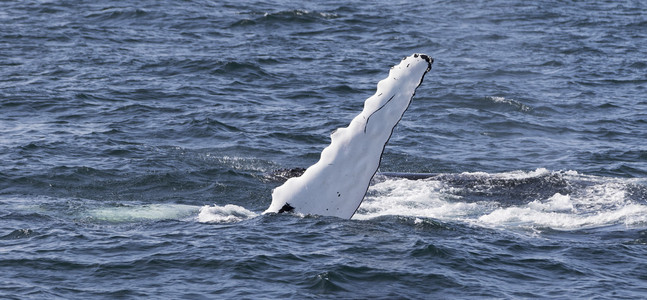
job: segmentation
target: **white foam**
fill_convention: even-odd
[[[574,206],[569,195],[564,195],[557,193],[550,198],[545,202],[537,200],[533,201],[528,204],[528,207],[532,209],[537,211],[552,212],[575,212]]]
[[[546,227],[559,230],[571,230],[601,227],[620,224],[628,226],[643,224],[647,221],[647,206],[638,204],[629,204],[622,206],[605,210],[582,214],[574,213],[539,210],[532,207],[512,207],[496,210],[489,214],[482,216],[478,220],[481,225],[499,227]]]
[[[229,223],[238,222],[256,217],[258,214],[248,210],[243,207],[231,204],[228,204],[224,206],[213,205],[213,206],[206,205],[201,208],[198,217],[198,222],[209,223]]]
[[[547,197],[527,200],[520,196],[517,204],[514,199],[507,199],[505,203],[501,203],[494,199],[486,201],[470,201],[461,197],[469,197],[470,190],[448,185],[440,180],[430,179],[425,180],[387,179],[371,186],[366,198],[353,218],[363,220],[389,215],[396,215],[414,217],[418,220],[429,218],[445,221],[457,221],[479,226],[501,228],[550,228],[558,230],[571,230],[619,225],[630,226],[647,226],[647,204],[629,196],[628,189],[631,185],[645,185],[635,180],[581,175],[574,171],[560,172],[551,172],[545,169],[538,169],[530,172],[519,171],[493,174],[481,173],[465,173],[457,175],[469,179],[473,177],[517,180],[537,177],[537,181],[546,176],[559,176],[570,185],[568,194],[556,193]],[[497,186],[484,187],[484,189],[497,189]],[[486,180],[486,184],[497,184]]]
[[[461,176],[472,177],[480,177],[496,179],[509,179],[507,180],[518,179],[516,180],[523,179],[534,178],[549,175],[552,173],[546,168],[538,168],[533,171],[523,171],[519,170],[499,173],[492,173],[494,174],[483,172],[464,172],[460,174]]]
[[[419,180],[395,179],[381,182],[371,186],[368,195],[353,218],[362,220],[387,215],[396,215],[431,218],[443,220],[462,220],[478,214],[489,205],[482,203],[471,203],[461,202],[459,197],[446,191],[452,190],[439,181],[431,180]]]

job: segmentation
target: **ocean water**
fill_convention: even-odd
[[[641,1],[376,1],[372,2],[234,1],[1,1],[0,6],[0,299],[239,298],[377,298],[381,299],[464,298],[599,298],[632,299],[647,297],[647,6]],[[427,53],[436,61],[386,147],[379,172],[352,220],[318,216],[261,214],[271,203],[271,191],[285,180],[285,170],[307,167],[317,161],[333,130],[347,125],[392,66],[411,53]]]

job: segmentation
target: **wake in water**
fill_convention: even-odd
[[[573,171],[551,171],[542,168],[532,171],[516,171],[501,173],[486,173],[482,172],[429,174],[377,173],[372,181],[365,198],[352,220],[368,220],[390,216],[400,216],[414,219],[416,223],[435,222],[455,222],[483,227],[529,230],[539,230],[546,228],[557,230],[575,230],[613,226],[640,228],[647,226],[647,181],[643,179],[615,178],[586,175]],[[184,222],[221,223],[234,223],[260,217],[260,213],[241,206],[231,204],[198,206],[178,204],[153,204],[131,203],[110,204],[84,199],[58,199],[45,197],[27,199],[21,198],[3,200],[3,207],[9,217],[27,213],[44,218],[71,219],[77,222],[118,224],[176,220]],[[269,173],[265,180],[283,182],[287,177],[299,175],[302,169],[282,170],[279,175]],[[236,163],[244,165],[246,160],[242,159]]]

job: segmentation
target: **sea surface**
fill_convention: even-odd
[[[644,1],[271,1],[80,1],[0,1],[0,298],[7,299],[464,299],[468,298],[647,299],[647,5]],[[286,170],[314,165],[334,129],[347,126],[394,64],[412,53],[426,53],[436,60],[386,147],[380,168],[353,219],[291,214],[262,214],[271,202],[271,191],[285,180]],[[419,180],[403,178],[402,174],[422,173]]]

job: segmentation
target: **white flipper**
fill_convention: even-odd
[[[422,54],[415,54],[406,58],[399,64],[391,69],[388,77],[378,83],[376,93],[365,101],[363,111],[353,119],[347,128],[340,128],[331,134],[331,144],[323,150],[319,161],[310,167],[299,177],[291,178],[272,192],[272,204],[264,213],[291,211],[303,214],[311,214],[333,216],[350,219],[362,202],[371,180],[378,168],[384,148],[390,137],[394,128],[400,120],[409,105],[417,87],[421,84],[425,74],[431,69],[433,58]]]

